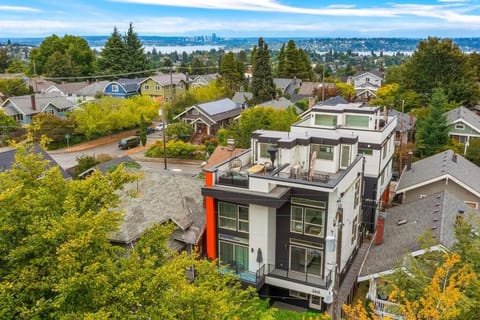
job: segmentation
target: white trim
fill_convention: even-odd
[[[470,129],[475,130],[475,131],[480,133],[480,128],[477,127],[469,122],[464,118],[462,117],[463,118],[458,118],[448,124],[456,125],[459,121],[460,122],[469,127]]]
[[[178,118],[192,109],[196,109],[199,113],[203,115],[210,120],[215,124],[218,122],[214,120],[209,116],[209,115],[204,112],[199,108],[198,109],[197,104],[186,109],[182,112],[173,118],[173,120],[177,119]]]
[[[457,179],[449,174],[444,174],[444,175],[427,180],[404,188],[395,190],[395,193],[404,193],[408,191],[413,190],[426,185],[443,180],[444,179],[449,179],[453,181],[465,189],[469,191],[478,197],[480,197],[480,192],[475,190]]]
[[[8,102],[10,102],[11,106],[19,113],[25,116],[27,116],[14,102],[9,99],[11,98],[9,98],[3,102],[0,106],[0,109],[1,107],[2,111],[4,111],[3,109],[7,103]]]

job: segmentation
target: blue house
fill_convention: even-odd
[[[119,97],[126,98],[135,95],[139,94],[140,84],[146,78],[136,78],[132,79],[124,78],[119,79],[108,83],[105,87],[103,93],[107,96]]]
[[[75,103],[70,101],[64,96],[53,93],[45,93],[41,94],[35,94],[11,97],[6,100],[0,105],[0,109],[4,111],[6,115],[11,117],[21,125],[26,125],[31,124],[34,116],[39,113],[45,113],[54,115],[60,117],[65,117],[65,113],[75,107]]]

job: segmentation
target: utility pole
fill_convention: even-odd
[[[323,64],[322,73],[322,103],[325,99],[324,98],[325,89],[324,85],[325,85],[324,81],[325,75],[325,70],[326,64]]]

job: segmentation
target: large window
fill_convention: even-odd
[[[317,155],[316,157],[317,159],[328,160],[333,160],[334,156],[334,148],[335,147],[326,145],[318,144],[311,144],[310,146],[311,150],[311,154],[315,151]]]
[[[290,245],[290,270],[302,273],[306,273],[318,276],[322,276],[322,251],[318,248],[311,248],[303,247],[295,245]]]
[[[346,115],[346,127],[351,127],[368,128],[369,126],[369,117],[367,116],[350,115]]]
[[[360,197],[360,181],[359,179],[355,182],[355,186],[354,203],[354,208],[355,208],[359,205]]]
[[[258,144],[259,146],[260,154],[260,158],[270,158],[270,156],[267,151],[271,146],[275,146],[274,144],[264,143],[260,143]]]
[[[337,126],[337,116],[333,115],[320,114],[316,114],[315,117],[315,125],[324,126]]]
[[[358,153],[361,154],[370,156],[373,155],[373,150],[368,148],[360,148],[360,146],[358,149]]]
[[[241,271],[248,270],[249,265],[249,261],[248,257],[249,255],[248,250],[248,246],[244,246],[239,244],[220,240],[219,243],[219,257],[221,262],[230,266],[230,268],[234,269],[237,271]]]
[[[249,212],[248,207],[230,203],[223,202],[219,202],[218,205],[219,227],[222,228],[240,232],[248,233],[249,229]]]
[[[292,198],[290,231],[293,233],[297,233],[317,237],[323,237],[324,233],[325,205],[325,203],[321,201],[310,200],[306,199]]]
[[[356,216],[353,221],[352,224],[352,233],[351,244],[353,244],[355,243],[357,238],[358,222],[358,216]]]

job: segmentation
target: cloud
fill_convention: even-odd
[[[22,6],[14,6],[4,5],[0,5],[0,11],[4,11],[23,12],[30,12],[34,13],[35,12],[41,12],[41,10],[35,8]]]

